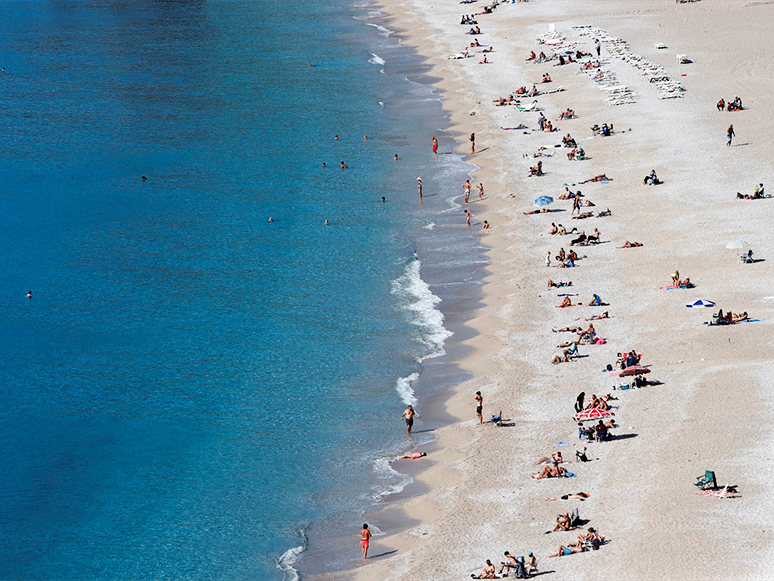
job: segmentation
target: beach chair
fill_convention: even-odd
[[[527,572],[527,576],[528,575],[538,574],[538,562],[536,557],[535,559],[535,563],[530,568]]]
[[[537,100],[533,100],[530,104],[524,106],[518,105],[516,105],[516,108],[520,111],[525,112],[529,112],[536,111],[537,109],[537,104],[538,104]]]
[[[712,489],[717,488],[717,484],[716,477],[714,471],[706,470],[704,476],[697,477],[697,482],[693,484],[698,487],[702,490]]]

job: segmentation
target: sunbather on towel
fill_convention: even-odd
[[[623,246],[616,248],[628,248],[639,247],[643,246],[643,244],[638,242],[631,242],[627,240]]]
[[[608,311],[604,311],[601,315],[593,315],[592,317],[584,319],[587,321],[591,321],[594,320],[610,318],[609,317]]]
[[[570,362],[571,360],[566,354],[562,357],[558,356],[560,355],[555,355],[551,362],[553,364],[557,364],[566,362]]]
[[[565,500],[573,499],[584,500],[590,496],[589,494],[582,492],[577,493],[564,495],[557,497],[552,497],[546,498],[546,501]]]
[[[570,231],[567,231],[563,225],[559,224],[558,227],[559,231],[558,232],[559,235],[567,235],[572,234],[577,232],[577,228],[573,227]]]
[[[557,308],[565,308],[573,306],[572,302],[569,297],[565,296],[563,300],[560,304],[555,307]]]
[[[587,237],[585,233],[585,231],[582,231],[579,237],[571,240],[568,244],[568,246],[573,246],[573,245],[582,243],[587,241]]]
[[[560,546],[557,554],[552,555],[548,555],[548,557],[559,557],[569,555],[575,553],[579,553],[584,551],[583,547],[571,546]]]
[[[568,341],[570,342],[566,342],[556,346],[558,347],[556,348],[566,348],[576,344],[575,341]]]
[[[548,288],[557,287],[557,288],[568,287],[572,285],[572,281],[566,282],[555,282],[550,279],[548,281]]]
[[[560,477],[562,473],[567,471],[560,467],[558,463],[554,460],[550,465],[546,465],[543,470],[539,473],[533,473],[532,475],[533,479],[556,478]]]
[[[599,182],[608,181],[612,181],[612,179],[607,177],[605,174],[601,174],[591,178],[578,183]]]
[[[574,327],[568,327],[557,329],[552,329],[553,332],[571,332],[576,333],[584,331],[581,327],[577,327],[573,326]]]
[[[586,212],[588,213],[583,213],[577,216],[573,216],[572,219],[583,219],[588,218],[593,216],[593,213],[591,212]]]

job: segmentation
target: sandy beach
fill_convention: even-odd
[[[471,36],[460,15],[481,12],[486,4],[400,0],[382,6],[403,41],[427,57],[459,141],[458,152],[469,152],[468,134],[476,133],[473,183],[486,186],[483,202],[474,191],[469,206],[477,230],[486,219],[492,227],[484,234],[491,262],[484,290],[484,305],[469,324],[478,334],[470,341],[471,355],[460,363],[476,377],[457,387],[446,408],[459,421],[445,428],[417,479],[428,492],[401,502],[399,508],[419,525],[373,538],[369,562],[357,569],[315,578],[371,580],[462,579],[480,573],[487,558],[500,567],[504,551],[538,557],[538,570],[555,579],[769,579],[774,567],[766,556],[774,541],[766,516],[774,512],[774,498],[768,494],[773,433],[767,380],[774,375],[770,338],[774,309],[772,240],[768,227],[774,217],[774,199],[738,200],[735,193],[750,194],[759,182],[774,191],[766,158],[771,143],[774,77],[767,49],[773,43],[766,24],[774,22],[774,3],[712,0],[681,4],[670,1],[533,1],[499,5],[493,13],[474,16],[483,34]],[[611,43],[602,43],[600,65],[634,93],[633,102],[615,106],[604,100],[607,94],[576,64],[525,62],[531,51],[550,53],[567,47],[595,54],[593,31],[626,41],[628,50],[659,65],[685,89],[682,98],[666,98],[641,70],[610,52]],[[618,426],[611,441],[581,443],[572,407],[579,393],[614,396],[610,401]],[[631,382],[602,371],[622,352],[636,351],[658,385],[620,391],[612,386]],[[593,323],[604,344],[579,345],[580,356],[560,365],[550,363],[574,333],[552,333],[552,328],[589,325],[587,319],[606,310],[611,317]],[[565,89],[537,97],[539,111],[558,128],[554,133],[538,132],[538,113],[491,103],[535,82],[540,89]],[[532,479],[538,458],[560,451],[573,478]],[[598,550],[549,559],[591,526],[607,539]],[[694,481],[707,470],[715,471],[719,485],[737,485],[739,494],[727,499],[700,495]],[[600,230],[600,244],[569,247],[573,237],[549,235],[552,222],[587,233]],[[572,219],[572,200],[559,200],[566,185],[595,204],[588,219]],[[588,524],[577,530],[548,533],[559,515],[577,508]],[[723,326],[707,326],[718,307],[759,321]],[[579,258],[574,268],[546,268],[546,253],[555,254],[575,249]],[[485,419],[501,410],[507,425],[477,424],[474,393],[483,393]],[[553,148],[568,133],[584,148],[587,160],[567,160],[568,148]],[[482,48],[470,48],[473,58],[449,59],[476,39],[493,50],[482,65]],[[555,198],[547,214],[527,215],[540,195]],[[743,99],[743,111],[717,111],[717,100]],[[696,287],[666,291],[675,270]],[[537,44],[552,24],[563,45]],[[545,498],[579,492],[590,494],[586,500],[549,501]],[[557,308],[565,291],[584,306]],[[715,302],[716,308],[688,309],[685,305],[701,299]],[[591,126],[613,124],[609,138],[593,134]],[[642,183],[652,169],[664,183],[654,187]],[[528,177],[529,167],[542,160],[544,175]],[[571,287],[547,289],[547,280],[572,281]],[[750,248],[758,262],[744,265],[739,257]],[[586,306],[596,293],[609,307]],[[575,462],[576,451],[585,448],[590,462]],[[579,183],[603,173],[613,181]],[[744,240],[750,247],[726,249],[733,240]],[[736,134],[729,148],[725,135],[731,123]],[[568,107],[575,111],[574,119],[558,119]],[[693,61],[678,65],[678,53]],[[643,247],[620,248],[628,240]],[[368,521],[380,526],[379,512]],[[553,82],[539,84],[546,72]],[[554,156],[533,157],[538,150]]]

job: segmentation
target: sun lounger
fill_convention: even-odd
[[[526,112],[531,112],[537,110],[537,105],[538,103],[536,99],[529,104],[524,106],[518,105],[516,105],[516,107],[519,111]]]

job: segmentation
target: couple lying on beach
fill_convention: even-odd
[[[562,224],[557,225],[554,223],[552,223],[552,227],[549,231],[549,235],[567,235],[572,234],[577,232],[577,227],[573,227],[572,230],[568,231],[566,229]]]
[[[713,319],[710,325],[728,325],[749,320],[748,312],[738,313],[733,313],[730,311],[724,314],[721,308],[717,313],[713,314]]]
[[[553,460],[551,464],[545,466],[541,472],[532,474],[532,479],[558,478],[563,477],[567,477],[569,474],[566,469],[560,466],[556,460]]]

